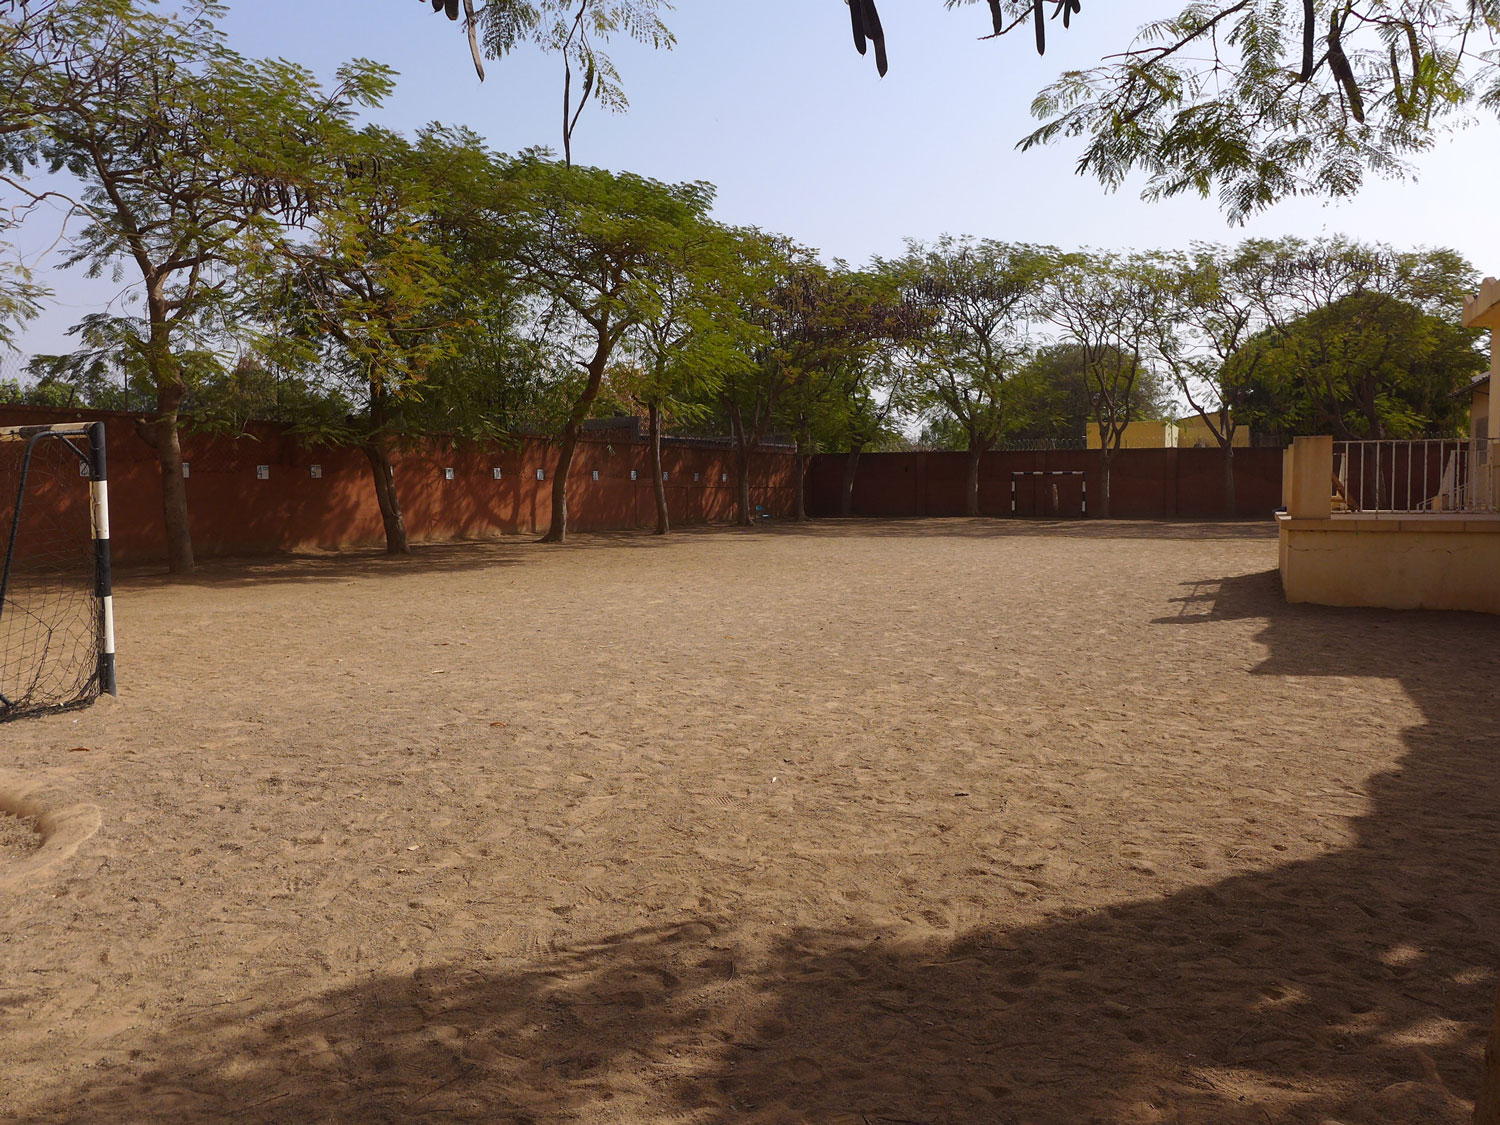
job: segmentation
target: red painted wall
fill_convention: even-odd
[[[1222,451],[1203,449],[1123,449],[1113,457],[1111,477],[1111,515],[1116,518],[1211,518],[1267,516],[1281,505],[1282,451],[1256,448],[1235,450],[1236,512],[1226,511]],[[965,453],[865,453],[859,460],[854,490],[854,514],[872,517],[957,516],[964,514],[968,459]],[[1103,493],[1102,458],[1098,451],[984,454],[980,469],[980,508],[984,515],[1007,516],[1011,513],[1011,472],[1082,470],[1086,475],[1091,515],[1098,515]],[[1078,515],[1082,489],[1079,477],[1016,477],[1017,515]],[[810,513],[821,517],[839,514],[846,454],[827,454],[813,458],[808,487]]]
[[[195,550],[204,556],[383,545],[383,533],[367,460],[355,449],[311,446],[271,425],[254,423],[242,438],[200,435],[183,438]],[[555,446],[530,439],[515,448],[469,443],[426,442],[395,457],[397,483],[411,537],[417,543],[538,532],[548,526]],[[135,434],[133,414],[0,406],[0,426],[101,419],[107,423],[114,556],[126,562],[164,558],[159,465],[152,449]],[[1114,458],[1112,489],[1115,518],[1224,517],[1222,454],[1215,449],[1122,450]],[[582,441],[574,462],[569,490],[571,525],[578,530],[613,530],[655,525],[647,445],[603,436]],[[870,517],[962,516],[968,456],[961,453],[884,453],[862,455],[855,484],[855,514]],[[670,514],[678,525],[732,521],[734,514],[734,457],[726,448],[668,445],[663,452]],[[1085,470],[1092,514],[1097,514],[1103,484],[1099,452],[987,453],[981,462],[981,510],[986,515],[1009,516],[1013,470]],[[1240,517],[1268,516],[1281,502],[1281,451],[1243,448],[1236,452],[1237,512]],[[763,453],[752,459],[752,502],[780,519],[793,513],[795,460],[787,453]],[[1072,515],[1078,513],[1080,486],[1076,477],[1017,477],[1018,515]],[[845,454],[813,457],[808,480],[808,510],[815,516],[838,515]],[[259,480],[256,467],[265,465],[270,475]]]
[[[194,549],[202,555],[264,553],[301,548],[340,548],[383,545],[384,538],[369,465],[358,449],[310,446],[272,425],[255,424],[240,438],[200,435],[183,438]],[[554,445],[530,439],[517,447],[429,441],[395,456],[396,482],[411,539],[420,542],[539,532],[550,523]],[[127,562],[165,558],[159,464],[152,449],[135,434],[133,414],[0,406],[0,426],[101,419],[107,422],[112,534],[114,557]],[[582,441],[573,462],[569,492],[570,525],[580,531],[655,526],[648,447],[642,442],[601,437]],[[733,454],[727,449],[669,445],[662,450],[670,514],[678,524],[726,522],[734,518]],[[788,454],[766,453],[752,458],[752,502],[780,518],[793,512],[794,459]],[[268,479],[258,479],[257,467],[268,466]]]

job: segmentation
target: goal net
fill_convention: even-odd
[[[115,689],[113,632],[103,423],[0,428],[0,720],[86,704]]]

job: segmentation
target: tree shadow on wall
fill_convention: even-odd
[[[277,1011],[251,1005],[188,1019],[149,1045],[144,1055],[52,1100],[38,1120],[187,1122],[666,1120],[715,1125],[732,1122],[970,1123],[1189,1122],[1417,1123],[1465,1121],[1500,961],[1500,913],[1493,876],[1500,864],[1500,736],[1492,717],[1496,622],[1476,616],[1327,610],[1285,606],[1272,574],[1188,585],[1182,615],[1162,620],[1163,629],[1233,618],[1264,619],[1262,675],[1307,677],[1307,691],[1338,691],[1337,677],[1386,676],[1423,709],[1399,767],[1372,778],[1351,847],[1166,895],[1017,928],[978,929],[949,942],[905,943],[862,929],[790,931],[767,947],[741,935],[731,918],[686,919],[571,948],[518,969],[457,965],[369,979]],[[1276,716],[1267,715],[1266,739],[1278,738]]]

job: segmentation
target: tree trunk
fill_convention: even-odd
[[[1474,1119],[1475,1125],[1500,1125],[1500,999],[1498,997],[1487,1046],[1485,1050],[1481,1086],[1477,1099]]]
[[[855,444],[846,458],[844,469],[840,513],[844,517],[852,517],[854,513],[854,506],[853,495],[859,461],[862,453],[862,446]]]
[[[748,451],[740,450],[737,455],[736,472],[738,518],[737,523],[741,526],[752,526],[754,522],[750,493],[750,463]]]
[[[377,500],[381,514],[386,541],[387,554],[402,555],[410,553],[409,540],[399,499],[394,483],[394,473],[388,451],[381,437],[371,437],[361,446],[371,466]]]
[[[806,508],[806,479],[809,461],[803,441],[799,438],[797,444],[795,459],[795,467],[796,477],[794,494],[795,504],[794,519],[798,522],[809,522],[809,517]]]
[[[195,568],[178,426],[180,406],[186,390],[178,363],[171,350],[169,309],[160,275],[146,273],[146,303],[149,331],[143,353],[148,371],[157,396],[157,414],[148,425],[151,442],[161,467],[164,528],[167,542],[169,572],[174,575],[189,575]]]
[[[670,530],[669,512],[663,475],[661,452],[660,407],[654,402],[648,406],[653,488],[657,513],[657,525],[654,535],[667,535]]]
[[[158,390],[157,416],[150,424],[153,445],[161,466],[164,527],[167,541],[169,572],[174,575],[189,575],[195,570],[195,558],[192,544],[178,423],[178,412],[184,389],[178,386]]]
[[[732,432],[735,444],[737,513],[736,522],[739,526],[751,526],[754,522],[750,506],[750,490],[749,483],[750,461],[749,440],[744,427],[743,419],[738,407],[731,401],[729,411]]]
[[[546,543],[562,543],[567,531],[567,484],[569,471],[585,421],[601,387],[603,374],[613,347],[613,342],[601,337],[594,356],[587,368],[588,380],[566,423],[559,446],[559,455],[552,486],[552,509],[549,530],[540,541]]]
[[[966,495],[966,514],[971,517],[977,517],[981,514],[979,500],[979,474],[984,449],[971,440],[968,456],[968,465]]]
[[[1224,481],[1225,513],[1228,518],[1232,519],[1237,516],[1236,485],[1235,476],[1235,454],[1231,436],[1226,436],[1226,441],[1224,447]]]

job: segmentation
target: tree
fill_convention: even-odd
[[[1250,241],[1241,248],[1241,257],[1261,259],[1240,269],[1241,281],[1251,292],[1266,323],[1276,327],[1346,296],[1369,292],[1387,293],[1437,315],[1454,313],[1479,280],[1472,266],[1457,252],[1447,249],[1398,250],[1381,243],[1362,243],[1341,236],[1314,240],[1288,237],[1273,241]]]
[[[814,295],[827,272],[813,251],[785,238],[750,229],[735,231],[734,250],[738,282],[732,290],[742,320],[753,328],[750,362],[726,373],[718,388],[718,408],[728,424],[734,445],[736,477],[736,521],[741,526],[751,526],[754,520],[750,489],[751,458],[762,446],[773,420],[779,416],[782,400],[801,376],[800,357]]]
[[[432,367],[455,353],[456,333],[470,317],[463,296],[480,290],[480,274],[465,268],[459,244],[466,235],[483,238],[500,222],[484,207],[497,171],[493,160],[473,135],[429,126],[412,143],[386,130],[371,127],[340,139],[311,195],[312,212],[305,231],[278,227],[268,231],[253,256],[268,265],[269,347],[328,374],[354,410],[341,418],[324,418],[316,433],[321,440],[355,444],[369,460],[389,554],[406,554],[410,548],[391,457],[394,444],[415,433],[440,429],[446,433],[483,428],[478,417],[431,398],[443,386],[427,384]],[[505,282],[486,269],[484,291],[492,298]]]
[[[1012,441],[1084,445],[1093,416],[1093,405],[1089,390],[1087,361],[1082,351],[1074,344],[1043,342],[1036,347],[1023,368],[1022,377],[1035,386],[1035,406],[1027,420],[1009,436]]]
[[[859,465],[863,452],[899,438],[900,432],[895,423],[906,396],[909,371],[904,362],[904,349],[897,347],[879,347],[874,354],[852,368],[845,392],[839,424],[838,443],[847,449],[840,494],[840,516],[851,517],[854,513],[854,493]]]
[[[467,280],[443,333],[448,345],[426,366],[416,400],[402,406],[419,432],[513,442],[523,434],[557,433],[571,408],[571,372],[561,366],[540,337],[527,300],[516,281],[512,264],[500,257],[473,263],[466,248],[457,263],[457,274]],[[475,239],[474,249],[482,254],[489,238]],[[459,246],[469,247],[468,237]]]
[[[1417,437],[1434,430],[1449,431],[1458,428],[1467,416],[1467,405],[1459,396],[1474,376],[1488,369],[1488,358],[1476,348],[1478,334],[1387,294],[1368,292],[1344,297],[1291,323],[1284,329],[1253,337],[1236,355],[1230,370],[1244,373],[1244,383],[1268,390],[1278,411],[1269,420],[1277,431],[1289,436],[1299,432],[1330,433],[1345,440]]]
[[[659,313],[670,268],[702,234],[714,193],[704,182],[669,185],[634,175],[589,168],[572,168],[531,155],[517,160],[506,174],[507,256],[516,265],[520,280],[538,302],[537,320],[551,347],[582,372],[559,441],[559,456],[553,482],[551,523],[544,542],[562,542],[567,531],[567,477],[582,429],[603,384],[605,374],[626,335]]]
[[[61,3],[57,0],[0,0],[0,58],[12,60],[5,73],[8,80],[0,88],[0,186],[19,199],[18,206],[0,209],[0,254],[13,251],[2,236],[19,226],[29,211],[49,198],[50,192],[33,190],[22,177],[29,132],[36,120],[29,76],[46,68],[80,64],[88,50],[89,30],[101,19],[128,11],[128,0],[100,1],[90,5]],[[38,312],[49,291],[35,283],[32,273],[18,257],[11,261],[0,261],[0,346],[13,347],[15,331]]]
[[[34,355],[25,369],[38,388],[47,387],[67,405],[79,405],[96,409],[149,411],[155,401],[143,357],[136,345],[139,328],[137,318],[92,312],[70,327],[67,333],[77,339],[79,346],[65,355]],[[218,360],[209,353],[182,348],[178,352],[184,363],[201,373]]]
[[[1493,112],[1500,104],[1500,79],[1493,50],[1500,27],[1500,6],[1489,1],[1427,0],[1420,4],[1375,0],[1205,0],[1144,25],[1135,44],[1092,69],[1066,72],[1038,96],[1033,109],[1044,124],[1022,142],[1022,149],[1068,136],[1085,139],[1078,169],[1114,188],[1135,171],[1146,174],[1145,197],[1159,198],[1190,191],[1216,195],[1233,222],[1291,195],[1350,196],[1361,188],[1366,174],[1399,175],[1409,171],[1408,157],[1430,147],[1441,130],[1463,121],[1470,106]]]
[[[900,267],[910,299],[927,311],[931,323],[918,344],[910,404],[922,414],[944,413],[963,431],[968,457],[966,513],[979,516],[979,471],[983,454],[1026,423],[1036,402],[1034,384],[1017,378],[1032,351],[1029,322],[1043,310],[1046,287],[1057,267],[1059,256],[1053,248],[945,237],[930,247],[911,242]]]
[[[796,440],[795,519],[807,520],[806,478],[812,452],[841,443],[858,429],[862,444],[873,439],[874,417],[891,412],[891,402],[882,411],[868,401],[875,368],[890,351],[918,337],[931,321],[930,313],[902,296],[899,280],[882,271],[858,272],[837,263],[833,269],[809,275],[797,295],[800,308],[787,335],[783,358],[794,377],[779,411]]]
[[[1052,280],[1048,314],[1061,327],[1063,341],[1076,348],[1082,360],[1093,420],[1100,438],[1102,469],[1101,516],[1110,515],[1112,464],[1128,424],[1160,412],[1160,378],[1151,366],[1152,329],[1168,318],[1170,280],[1158,255],[1137,255],[1125,259],[1113,255],[1072,254]]]
[[[1170,374],[1176,391],[1202,420],[1223,453],[1224,510],[1232,516],[1236,513],[1235,440],[1248,414],[1250,390],[1246,367],[1229,363],[1262,321],[1255,294],[1264,287],[1262,276],[1269,258],[1258,252],[1254,243],[1232,253],[1219,246],[1199,245],[1190,253],[1164,256],[1163,275],[1168,300],[1155,308],[1148,330],[1155,358]]]
[[[1290,238],[1275,241],[1251,240],[1232,252],[1200,247],[1200,259],[1211,260],[1213,290],[1185,310],[1209,346],[1198,349],[1204,383],[1233,406],[1235,423],[1253,422],[1259,430],[1287,438],[1302,433],[1413,433],[1429,428],[1451,428],[1462,411],[1445,397],[1452,389],[1396,378],[1396,370],[1425,371],[1429,360],[1439,364],[1433,374],[1440,382],[1469,368],[1473,336],[1457,328],[1457,312],[1476,279],[1472,267],[1451,249],[1405,251],[1338,238],[1312,241]],[[1335,374],[1333,365],[1350,361],[1386,367]],[[1362,421],[1348,413],[1363,393]],[[1305,367],[1314,351],[1324,357]]]
[[[75,205],[85,222],[66,264],[86,266],[91,274],[133,272],[143,308],[128,330],[155,396],[155,418],[140,428],[162,464],[164,516],[172,574],[189,573],[194,563],[181,462],[179,415],[194,369],[182,361],[181,347],[202,348],[219,327],[235,292],[235,248],[251,228],[297,218],[303,201],[298,188],[321,158],[322,139],[330,126],[342,126],[357,105],[374,104],[390,85],[386,71],[369,64],[346,67],[335,90],[323,92],[307,71],[283,61],[248,61],[226,49],[213,23],[221,7],[199,1],[172,15],[79,0],[76,9],[90,18],[76,26],[90,37],[58,56],[42,48],[0,54],[0,87],[25,90],[25,128],[8,136],[12,156],[68,172],[81,186]]]
[[[748,350],[755,336],[733,299],[736,263],[730,232],[705,222],[698,237],[685,241],[678,253],[666,256],[658,279],[656,304],[627,335],[626,345],[635,362],[617,369],[612,379],[615,390],[646,410],[658,535],[666,535],[671,529],[660,450],[665,419],[691,423],[706,419],[726,373],[743,369],[749,363]]]
[[[29,270],[20,262],[11,263],[0,261],[0,347],[9,348],[14,347],[14,335],[16,330],[40,311],[43,298],[48,295],[48,291],[34,282]],[[0,254],[9,248],[0,242]]]
[[[743,527],[753,523],[749,483],[751,456],[760,448],[772,423],[790,424],[797,438],[796,518],[805,518],[805,476],[814,430],[822,430],[839,411],[853,373],[883,339],[904,335],[912,309],[900,302],[897,289],[870,275],[857,274],[838,264],[833,270],[819,262],[813,251],[782,238],[741,231],[740,299],[746,320],[760,332],[751,363],[724,381],[719,398],[736,446],[737,520]]]

